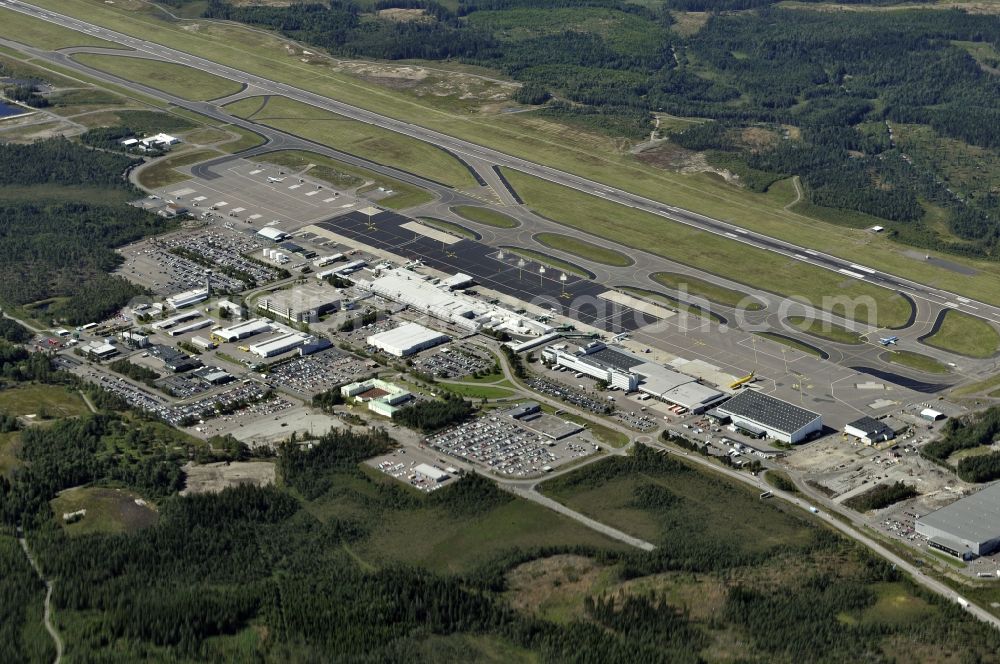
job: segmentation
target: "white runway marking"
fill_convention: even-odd
[[[294,190],[299,188],[303,185],[299,184],[295,184],[288,187],[289,190]]]
[[[336,197],[331,197],[323,200],[324,203],[329,203],[336,200]]]
[[[305,196],[310,197],[315,195],[319,193],[320,192],[316,190],[305,193]]]
[[[255,175],[260,173],[264,171],[261,169],[257,169],[249,172],[249,175]]]

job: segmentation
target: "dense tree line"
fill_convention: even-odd
[[[335,406],[342,405],[345,401],[340,390],[340,386],[335,386],[313,396],[312,402],[313,407],[319,408],[325,412],[333,412]]]
[[[22,344],[28,342],[33,336],[32,332],[14,320],[0,316],[0,339],[17,344]]]
[[[977,483],[988,482],[1000,478],[1000,452],[992,452],[988,454],[969,456],[960,460],[957,466],[958,476],[965,481]]]
[[[107,365],[109,369],[137,381],[152,386],[155,380],[160,379],[160,374],[153,370],[143,366],[135,364],[124,358],[113,361]]]
[[[23,636],[27,621],[33,616],[40,616],[45,590],[44,585],[31,567],[20,546],[12,536],[0,533],[0,595],[3,599],[0,603],[0,661],[9,662],[29,661],[29,652]],[[52,660],[55,652],[30,653],[39,658],[33,661]],[[28,613],[28,606],[33,605],[34,611]]]
[[[1000,433],[1000,407],[992,407],[984,411],[961,418],[952,418],[945,423],[940,438],[929,443],[922,448],[921,454],[937,461],[944,461],[952,454],[960,450],[991,444]]]
[[[29,193],[0,202],[0,254],[6,258],[0,265],[0,300],[20,305],[56,297],[61,298],[42,310],[45,315],[74,324],[91,322],[108,316],[142,291],[123,279],[109,274],[122,260],[112,249],[170,226],[154,215],[125,205],[127,198],[138,194],[124,178],[124,172],[136,162],[127,157],[89,149],[61,138],[27,145],[0,144],[0,185],[30,186]],[[74,196],[49,195],[58,192],[60,187],[74,187]]]
[[[473,413],[474,407],[471,402],[460,397],[448,394],[441,399],[422,401],[418,401],[395,412],[393,416],[394,421],[413,429],[426,433],[432,433],[454,424],[464,421]]]
[[[916,488],[900,481],[890,484],[880,484],[862,493],[852,497],[843,503],[847,506],[860,512],[865,512],[884,508],[896,503],[918,495]]]
[[[293,443],[284,444],[280,450],[278,468],[285,482],[310,500],[326,492],[331,486],[330,474],[334,471],[352,468],[362,461],[392,449],[396,444],[384,430],[378,429],[362,432],[340,429],[334,429],[307,446]]]

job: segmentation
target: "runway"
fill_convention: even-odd
[[[381,127],[436,145],[451,152],[466,161],[491,164],[510,168],[605,199],[667,218],[734,241],[763,249],[850,277],[902,292],[913,298],[926,300],[936,306],[952,307],[1000,324],[1000,308],[875,269],[744,229],[732,224],[637,195],[626,191],[470,142],[328,98],[294,86],[268,79],[155,43],[146,41],[62,14],[14,0],[0,0],[0,6],[129,47],[158,59],[192,67],[238,82],[262,95],[281,95],[356,120]],[[180,105],[199,106],[197,110],[213,117],[223,116],[232,123],[232,117],[221,113],[210,103],[189,103]],[[215,113],[205,113],[202,107],[215,109]]]

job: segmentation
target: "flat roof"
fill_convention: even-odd
[[[974,542],[983,543],[1000,537],[1000,481],[926,515],[919,517],[917,523],[944,531],[954,538]]]
[[[894,430],[889,426],[880,420],[875,419],[869,416],[864,416],[846,425],[845,429],[849,427],[863,432],[868,436],[890,435],[890,437],[894,435]]]
[[[436,341],[446,341],[451,338],[447,335],[414,323],[407,323],[400,326],[384,332],[372,335],[366,340],[370,345],[404,349]]]
[[[719,411],[734,417],[744,418],[773,430],[791,434],[803,428],[821,416],[814,412],[752,389],[745,389],[718,407]]]
[[[625,371],[646,363],[644,359],[637,358],[625,352],[610,347],[606,347],[581,357],[583,359],[601,364],[605,366]]]

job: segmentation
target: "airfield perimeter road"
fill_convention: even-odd
[[[507,167],[614,202],[664,217],[702,230],[871,283],[904,292],[912,297],[958,309],[1000,324],[1000,308],[825,254],[743,229],[735,225],[662,203],[553,168],[538,164],[438,132],[327,98],[300,88],[268,79],[155,43],[140,39],[17,0],[0,0],[0,6],[131,48],[161,60],[192,67],[241,83],[263,95],[281,95],[346,117],[390,130],[442,147],[467,160]],[[220,117],[218,111],[207,115]]]

